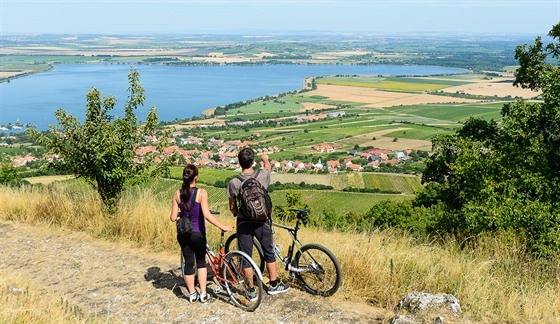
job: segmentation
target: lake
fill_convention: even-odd
[[[156,106],[160,121],[169,121],[200,116],[203,110],[232,103],[295,90],[301,90],[305,77],[325,75],[431,75],[464,73],[468,70],[435,66],[395,65],[260,65],[252,66],[232,65],[210,66],[166,66],[136,65],[146,96],[145,106],[136,111],[140,120],[144,120],[149,107]],[[126,91],[128,84],[127,76],[131,65],[105,64],[60,64],[51,71],[27,76],[0,83],[0,125],[20,123],[33,124],[40,130],[48,129],[48,125],[57,123],[53,113],[60,107],[82,120],[85,115],[86,95],[91,88],[99,89],[104,97],[111,95],[115,96],[118,102],[112,114],[120,116],[128,95]]]

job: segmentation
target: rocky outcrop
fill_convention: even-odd
[[[399,314],[391,320],[391,324],[411,324],[416,323],[417,318],[422,317],[422,322],[426,321],[424,314],[428,313],[434,323],[443,324],[444,322],[444,318],[441,314],[449,315],[457,318],[461,316],[462,312],[459,300],[454,295],[442,293],[440,294],[434,294],[423,292],[412,292],[400,300],[397,306],[397,312],[403,312],[407,314]]]

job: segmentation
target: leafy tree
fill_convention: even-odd
[[[147,155],[140,157],[136,155],[136,150],[147,136],[154,136],[158,118],[155,107],[150,108],[145,122],[139,124],[134,110],[143,105],[145,98],[144,89],[139,80],[139,73],[132,67],[128,75],[129,86],[127,90],[129,94],[128,99],[124,106],[124,117],[118,117],[110,114],[118,101],[112,96],[102,98],[99,90],[92,88],[87,94],[86,114],[84,122],[80,123],[77,117],[71,115],[61,108],[55,112],[58,124],[52,125],[46,133],[40,133],[35,130],[29,130],[29,135],[59,157],[54,166],[78,177],[85,179],[99,194],[102,201],[109,211],[114,211],[118,200],[125,188],[138,182],[163,173],[168,173],[169,159],[163,159],[156,163],[157,159],[167,145],[167,141],[159,141],[158,148],[159,154]]]
[[[462,235],[475,235],[482,232],[504,229],[517,232],[528,245],[528,249],[539,256],[554,257],[560,249],[560,205],[560,150],[560,77],[560,22],[548,34],[555,42],[545,46],[539,36],[533,45],[521,45],[517,47],[515,57],[519,62],[514,85],[540,91],[543,101],[529,102],[521,99],[505,105],[502,109],[503,120],[500,125],[492,121],[488,122],[477,119],[469,119],[455,135],[439,137],[433,140],[433,154],[429,159],[422,179],[427,189],[416,198],[415,205],[443,208],[446,212],[446,219],[433,228]]]
[[[291,211],[291,209],[309,209],[308,204],[304,203],[302,199],[302,193],[294,190],[287,190],[286,195],[286,206],[273,206],[273,208],[276,212],[276,215],[281,219],[285,221],[290,221],[295,219],[295,212]]]
[[[3,185],[14,183],[19,179],[19,176],[17,168],[13,166],[12,162],[9,159],[5,159],[1,158],[0,161],[0,184]]]

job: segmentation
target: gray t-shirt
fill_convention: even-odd
[[[264,188],[268,188],[270,181],[270,171],[266,169],[262,169],[254,172],[245,174],[243,173],[240,175],[241,179],[237,177],[230,180],[227,187],[227,194],[228,198],[237,198],[238,203],[240,202],[238,197],[241,189],[242,181],[252,177],[257,179],[261,184]]]

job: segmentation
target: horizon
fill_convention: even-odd
[[[312,0],[298,1],[214,0],[210,1],[196,0],[74,0],[0,0],[0,35],[64,34],[119,35],[237,35],[306,34],[329,34],[408,35],[546,35],[560,19],[560,0],[495,0],[491,1],[469,0]]]

